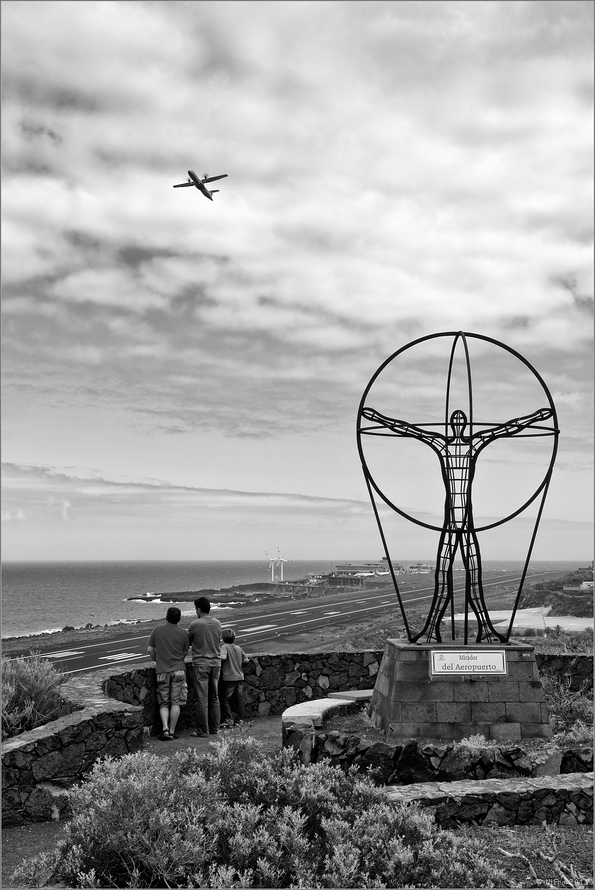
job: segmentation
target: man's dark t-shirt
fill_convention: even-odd
[[[164,673],[179,670],[185,670],[184,658],[189,648],[189,638],[187,632],[175,624],[168,622],[153,629],[147,645],[156,649],[156,673]]]

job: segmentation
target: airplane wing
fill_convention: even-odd
[[[174,188],[185,187],[194,187],[194,183],[190,182],[184,182],[186,183],[172,185]]]
[[[226,178],[229,174],[223,174],[221,175],[213,176],[211,177],[207,177],[202,180],[203,183],[207,183],[222,179],[222,178]]]

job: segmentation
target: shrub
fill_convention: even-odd
[[[593,689],[584,688],[575,692],[571,692],[564,677],[557,674],[550,674],[544,673],[541,678],[549,711],[553,732],[557,734],[576,735],[576,729],[580,726],[590,726],[592,732],[593,716]],[[573,737],[572,741],[576,741],[576,737]]]
[[[37,653],[30,657],[2,658],[2,740],[9,738],[55,719],[62,713],[63,703],[59,688],[65,676]]]
[[[536,642],[535,651],[544,654],[559,653],[584,654],[593,655],[593,628],[588,628],[579,632],[574,631],[568,632],[558,625],[553,628],[546,628],[544,639]]]
[[[503,887],[504,874],[484,861],[475,840],[436,828],[431,816],[415,805],[393,804],[368,778],[340,771],[324,763],[305,767],[290,750],[266,756],[254,739],[230,738],[211,746],[207,754],[189,749],[166,758],[140,753],[96,764],[89,777],[72,794],[73,815],[53,856],[35,857],[14,873],[19,886],[35,886],[43,879],[71,887],[310,887]]]

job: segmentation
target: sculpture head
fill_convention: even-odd
[[[450,423],[455,437],[461,438],[464,430],[467,425],[467,415],[461,410],[456,410],[451,414]]]

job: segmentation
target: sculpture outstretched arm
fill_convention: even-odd
[[[362,410],[362,414],[366,419],[371,421],[392,431],[395,435],[408,436],[419,439],[431,445],[436,441],[444,442],[446,437],[438,433],[431,432],[423,428],[399,419],[391,418],[386,416],[372,408],[365,408]],[[369,430],[365,432],[373,432]]]
[[[472,439],[478,439],[485,444],[496,438],[513,436],[538,423],[550,419],[553,415],[552,409],[548,408],[542,408],[530,414],[509,420],[505,423],[474,434]]]

